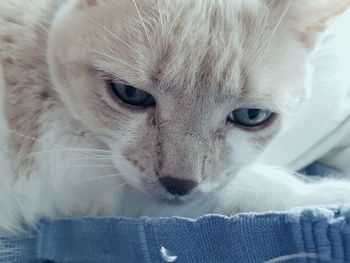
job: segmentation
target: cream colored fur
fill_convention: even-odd
[[[301,9],[307,11],[304,16],[313,15],[312,10],[302,8],[307,1],[293,1],[225,0],[149,0],[73,1],[9,0],[0,2],[0,58],[4,74],[2,103],[4,121],[1,127],[2,148],[0,182],[0,230],[5,233],[16,232],[24,224],[32,225],[41,218],[100,216],[164,216],[177,215],[194,217],[207,213],[232,213],[254,211],[281,210],[304,205],[342,203],[350,201],[350,182],[325,181],[307,185],[296,176],[277,168],[254,164],[255,160],[274,136],[285,126],[300,104],[306,92],[307,62],[308,51],[316,44],[316,33],[305,39],[309,24],[296,26],[292,21]],[[157,98],[157,108],[136,112],[116,103],[106,90],[103,79],[106,75],[143,89]],[[249,131],[227,125],[226,119],[230,111],[240,107],[258,107],[269,108],[278,114],[277,120],[264,129]],[[179,198],[169,195],[159,183],[156,173],[163,174],[175,174],[181,178],[196,178],[200,183],[191,195]],[[326,19],[329,13],[323,17],[317,17],[316,21]],[[338,1],[342,7],[345,1]]]

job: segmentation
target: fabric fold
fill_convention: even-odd
[[[289,259],[293,262],[350,262],[350,207],[343,207],[297,209],[284,213],[250,214],[243,214],[227,217],[216,215],[208,215],[195,220],[183,218],[153,218],[129,219],[125,218],[105,219],[94,219],[43,221],[36,230],[30,232],[14,238],[0,238],[1,242],[7,244],[7,248],[12,248],[15,253],[1,254],[0,262],[58,262],[62,263],[71,262],[97,263],[114,262],[205,262],[278,262],[277,259]]]

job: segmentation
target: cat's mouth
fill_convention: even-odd
[[[152,189],[147,188],[147,190],[148,194],[160,201],[162,202],[174,204],[182,204],[188,202],[197,198],[201,195],[201,191],[197,188],[192,190],[188,192],[177,189],[167,189],[162,185],[159,183],[156,188],[157,188],[155,192],[154,186]]]
[[[206,196],[210,196],[214,193],[219,191],[223,188],[232,180],[234,172],[236,172],[239,170],[236,168],[225,173],[220,183],[217,181],[208,181],[204,180],[196,187],[192,189],[188,192],[181,192],[181,189],[173,190],[167,188],[160,184],[159,185],[160,191],[156,194],[157,198],[164,202],[176,204],[181,204],[195,200],[199,200]],[[155,194],[154,192],[151,194]]]

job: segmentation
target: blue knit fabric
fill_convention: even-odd
[[[0,243],[9,249],[10,253],[0,255],[0,262],[36,262],[84,263],[135,262],[170,262],[170,259],[177,263],[188,262],[256,262],[261,263],[284,256],[293,255],[294,259],[287,262],[350,262],[350,207],[321,207],[296,210],[284,213],[252,214],[244,214],[228,217],[210,215],[194,220],[182,218],[100,219],[94,219],[43,221],[36,230],[11,238],[0,238]],[[168,259],[161,248],[167,249],[168,253],[175,258]]]
[[[37,231],[11,239],[4,239],[8,244],[8,248],[15,248],[16,254],[3,255],[0,262],[84,262],[106,263],[111,262],[166,262],[161,251],[162,246],[178,258],[174,262],[262,262],[283,256],[309,252],[303,257],[287,262],[350,262],[350,209],[340,208],[329,209],[323,208],[316,208],[287,213],[255,214],[247,214],[234,216],[230,218],[219,216],[208,216],[195,220],[184,219],[180,218],[156,219],[145,218],[137,220],[127,219],[103,219],[63,220],[52,222],[42,222]]]

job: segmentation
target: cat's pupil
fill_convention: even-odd
[[[261,113],[262,112],[261,109],[249,109],[247,113],[249,118],[249,119],[253,120],[257,118]]]
[[[134,96],[137,91],[136,88],[132,87],[133,86],[126,85],[125,88],[125,94],[130,98]]]

